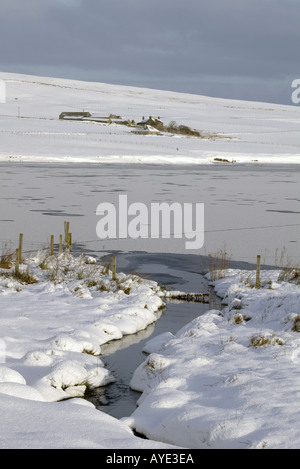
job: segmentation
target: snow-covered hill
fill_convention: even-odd
[[[300,163],[300,108],[296,106],[289,106],[214,98],[196,95],[96,83],[4,73],[0,73],[0,79],[4,81],[6,89],[6,102],[0,104],[0,160],[99,162],[123,162],[189,164],[210,163],[221,160],[232,162]],[[174,122],[202,132],[204,138],[195,138],[163,132],[159,135],[143,135],[134,127],[113,122],[109,124],[96,122],[58,119],[61,112],[83,112],[102,117],[113,115],[120,116],[123,120],[137,123],[150,116],[155,118],[159,117],[165,125]]]

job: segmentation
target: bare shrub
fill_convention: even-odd
[[[188,136],[201,138],[202,136],[201,132],[191,128],[185,125],[178,125],[175,121],[171,121],[168,126],[165,126],[163,130],[167,132],[183,135]]]

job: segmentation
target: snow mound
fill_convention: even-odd
[[[150,354],[134,373],[131,383],[132,388],[143,392],[138,402],[138,407],[131,416],[125,420],[132,428],[150,438],[190,448],[230,448],[237,449],[260,448],[298,448],[300,440],[299,413],[296,398],[300,384],[300,377],[298,371],[300,360],[300,297],[299,276],[297,272],[289,274],[281,271],[267,271],[261,273],[261,288],[255,288],[255,272],[236,270],[224,271],[224,278],[212,282],[217,293],[222,296],[225,306],[222,311],[211,310],[184,326],[175,336],[164,334],[148,342],[144,350]]]
[[[5,366],[0,366],[0,383],[13,383],[26,384],[26,381],[24,377],[18,372]]]
[[[34,401],[44,401],[44,400],[41,394],[34,388],[30,386],[16,382],[3,382],[1,383],[0,384],[0,394],[4,394],[24,399],[26,399]]]

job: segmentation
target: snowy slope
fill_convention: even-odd
[[[113,85],[4,73],[0,73],[0,79],[4,80],[6,87],[6,103],[0,104],[0,160],[47,161],[171,163],[211,163],[216,158],[237,162],[296,163],[300,162],[300,108],[296,106],[289,106],[230,100],[171,92]],[[61,112],[84,111],[100,116],[119,115],[123,119],[138,122],[147,116],[160,117],[166,126],[172,121],[204,132],[206,136],[217,134],[218,138],[190,138],[168,134],[158,135],[140,135],[132,133],[132,128],[123,125],[59,120]]]

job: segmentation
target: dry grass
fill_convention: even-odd
[[[284,345],[284,341],[273,334],[271,336],[267,336],[261,335],[251,337],[250,342],[250,346],[254,347],[254,348],[267,346],[272,345]]]
[[[224,249],[220,249],[213,254],[208,254],[209,260],[209,271],[211,275],[211,280],[214,281],[218,279],[224,278],[225,273],[224,272],[228,267],[228,262],[230,258],[230,257],[225,249],[223,248]]]
[[[241,324],[251,320],[251,317],[244,315],[240,313],[236,313],[233,317],[232,320],[234,324]]]
[[[288,258],[285,247],[280,251],[277,249],[275,253],[275,266],[282,271],[281,272],[278,278],[279,281],[294,281],[300,285],[300,268],[295,265],[294,260]]]
[[[296,332],[300,332],[300,316],[299,314],[295,317],[292,330]]]
[[[26,270],[21,272],[17,269],[13,272],[12,273],[12,277],[20,282],[20,283],[25,284],[34,284],[38,282],[38,280],[30,273],[29,269],[29,265],[28,265]]]
[[[2,247],[2,251],[0,261],[0,268],[5,269],[10,269],[12,265],[13,261],[14,252],[9,246],[7,243],[4,243]]]
[[[110,261],[109,261],[105,264],[103,265],[102,272],[103,275],[108,275],[109,273],[112,261],[111,259]]]

